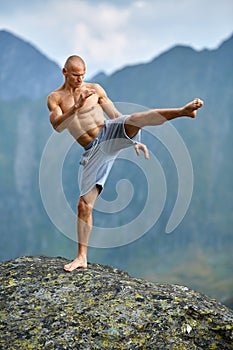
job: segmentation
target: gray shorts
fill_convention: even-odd
[[[90,144],[85,147],[85,151],[81,159],[80,164],[82,165],[81,174],[79,181],[80,193],[80,197],[92,190],[94,186],[99,185],[103,189],[105,183],[112,167],[115,159],[121,150],[129,147],[139,142],[140,142],[140,132],[134,137],[132,139],[127,136],[124,125],[125,120],[130,116],[126,115],[115,119],[109,120],[105,120],[105,124],[95,139]]]

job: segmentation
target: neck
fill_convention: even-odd
[[[73,87],[67,82],[65,82],[64,85],[64,89],[72,95],[76,92],[76,93],[81,91],[81,90],[83,86],[83,82],[79,87]]]

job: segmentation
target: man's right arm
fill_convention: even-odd
[[[59,104],[59,101],[56,93],[51,93],[48,97],[47,104],[50,111],[50,121],[53,127],[57,132],[61,132],[65,129],[66,129],[70,121],[70,119],[78,109],[79,107],[75,104],[64,113],[63,112]]]
[[[55,92],[51,93],[48,97],[47,104],[50,111],[50,121],[53,127],[56,131],[61,132],[65,129],[66,129],[70,122],[71,117],[83,106],[87,98],[91,96],[91,95],[95,93],[95,90],[91,89],[84,89],[80,94],[78,98],[74,103],[74,105],[65,112],[63,112],[60,106],[60,100],[59,95]]]

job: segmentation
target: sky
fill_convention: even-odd
[[[178,44],[188,45],[199,51],[205,48],[214,49],[233,34],[233,0],[108,0],[0,0],[0,30],[5,29],[31,43],[43,53],[62,67],[67,57],[75,53],[83,57],[87,65],[87,76],[91,77],[99,71],[104,71],[109,74],[125,66],[149,61],[170,48]]]

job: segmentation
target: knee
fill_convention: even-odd
[[[127,118],[125,124],[125,131],[128,137],[133,138],[138,133],[141,128],[141,126],[134,114],[133,114]]]
[[[90,216],[92,213],[92,207],[87,203],[83,197],[80,197],[78,204],[78,216],[84,218]]]

